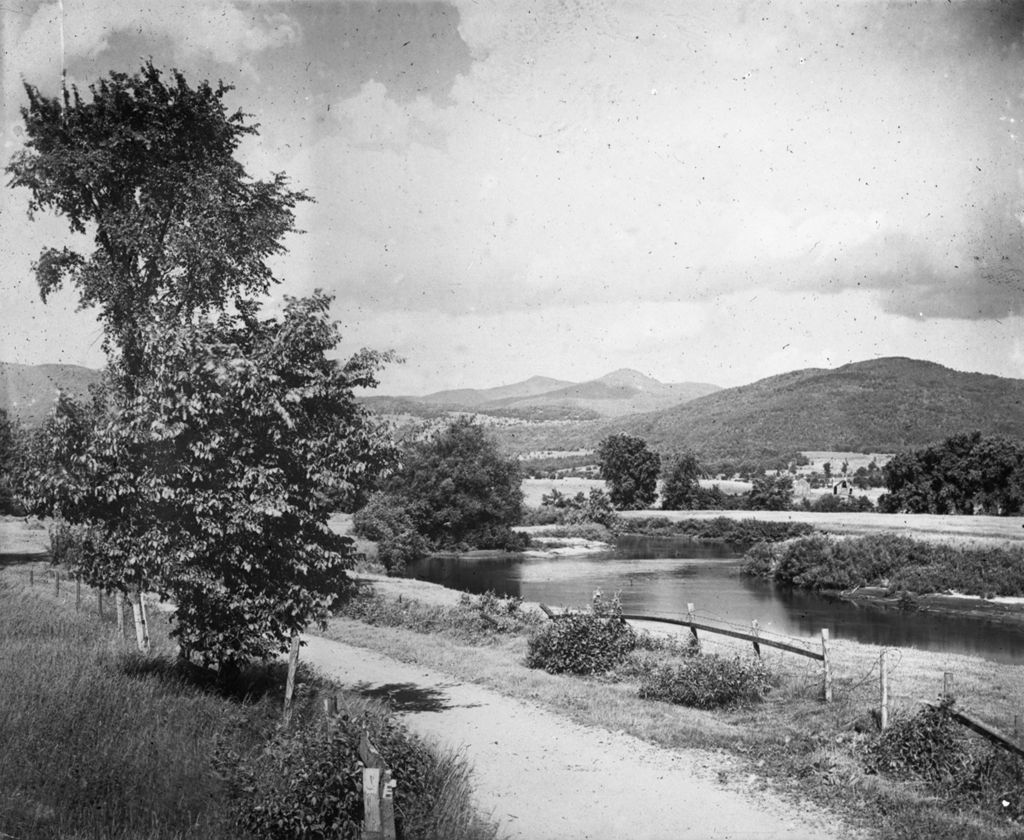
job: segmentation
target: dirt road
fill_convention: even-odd
[[[516,840],[619,840],[728,840],[734,838],[835,838],[856,836],[832,816],[809,805],[796,806],[761,788],[758,779],[746,775],[730,757],[713,752],[656,748],[628,735],[584,727],[549,712],[427,668],[407,664],[365,649],[310,635],[302,658],[344,686],[381,698],[389,697],[414,732],[436,741],[462,748],[473,766],[477,801],[482,811],[500,822],[504,836]]]

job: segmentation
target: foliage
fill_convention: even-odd
[[[661,508],[668,510],[681,510],[694,508],[694,502],[700,491],[699,480],[702,470],[695,454],[690,451],[673,456],[665,472],[664,481],[661,493]]]
[[[752,487],[748,495],[748,505],[751,510],[787,510],[791,507],[793,488],[793,478],[788,475],[778,475],[772,476],[764,475],[754,479]]]
[[[636,644],[635,632],[621,619],[621,609],[617,597],[606,601],[598,591],[594,597],[591,611],[584,613],[572,613],[561,616],[547,624],[529,638],[526,664],[532,668],[540,668],[550,673],[595,674],[604,673],[616,666]]]
[[[396,497],[380,492],[372,494],[367,503],[353,515],[353,534],[378,543],[378,558],[388,573],[400,576],[405,574],[408,565],[426,556],[429,547],[425,538],[420,534],[407,510],[399,505]]]
[[[711,654],[691,657],[685,662],[656,668],[642,677],[639,692],[640,698],[659,700],[701,709],[713,709],[733,706],[763,699],[773,685],[773,675],[760,659],[725,658]]]
[[[920,594],[953,591],[985,597],[1024,595],[1024,549],[1017,547],[961,547],[914,540],[910,538],[885,534],[843,539],[814,535],[778,545],[756,547],[746,554],[743,573],[768,577],[778,582],[813,589],[846,589],[870,585],[885,586],[890,593],[905,590]]]
[[[1017,514],[1024,509],[1024,443],[1004,437],[983,437],[978,431],[971,434],[955,435],[934,446],[897,454],[883,469],[888,492],[879,505],[887,512],[934,513],[940,514],[957,513]]]
[[[242,141],[257,132],[240,111],[229,115],[223,101],[231,87],[203,82],[193,89],[178,71],[169,84],[150,62],[134,75],[114,73],[90,87],[91,101],[85,101],[76,87],[59,102],[26,83],[28,106],[21,109],[27,136],[26,148],[14,154],[6,169],[12,186],[30,189],[29,212],[52,211],[64,217],[75,234],[91,233],[96,248],[90,253],[46,247],[34,267],[43,299],[67,282],[78,289],[81,307],[97,307],[104,326],[104,348],[119,361],[113,368],[126,377],[138,376],[151,364],[142,347],[146,326],[168,317],[181,324],[204,312],[219,312],[241,298],[265,293],[275,281],[266,260],[282,252],[281,237],[294,230],[294,207],[308,196],[289,189],[283,174],[264,182],[251,179],[233,155]]]
[[[674,520],[656,517],[623,520],[622,530],[627,533],[660,536],[670,535],[687,536],[706,541],[719,541],[738,546],[747,546],[762,542],[779,542],[810,534],[814,531],[814,526],[807,523],[762,521],[754,519],[734,519],[727,517],[717,517],[710,519],[692,519]]]
[[[806,510],[817,512],[835,513],[840,512],[869,512],[875,509],[874,505],[867,496],[843,496],[831,493],[827,493],[817,497],[813,501],[805,497],[801,502],[801,507]]]
[[[494,830],[474,815],[469,800],[468,769],[462,759],[437,753],[380,710],[349,701],[349,708],[335,719],[328,735],[324,731],[324,722],[314,718],[295,728],[279,730],[265,746],[249,755],[225,754],[220,761],[233,779],[236,795],[234,814],[239,827],[251,838],[346,838],[360,840],[363,811],[362,768],[357,751],[364,731],[368,734],[398,783],[395,789],[396,828],[402,840],[431,840],[436,837],[469,838],[493,838]]]
[[[17,498],[19,478],[19,464],[24,442],[15,423],[11,420],[5,410],[0,409],[0,514],[20,515],[24,513],[23,509]]]
[[[338,612],[342,616],[375,626],[397,627],[431,635],[442,634],[470,644],[490,643],[503,636],[520,634],[535,627],[541,619],[536,611],[522,611],[522,599],[515,597],[502,597],[490,591],[476,597],[464,592],[458,604],[450,606],[423,603],[412,599],[394,599],[372,593],[360,592],[345,599]]]
[[[116,415],[61,406],[36,443],[50,460],[33,474],[36,510],[56,509],[68,522],[84,526],[96,538],[83,542],[83,556],[75,569],[89,584],[108,590],[154,590],[176,602],[175,632],[185,650],[197,652],[205,662],[226,663],[283,652],[292,633],[326,617],[335,598],[346,587],[351,541],[334,535],[325,525],[332,506],[327,492],[356,486],[385,462],[389,451],[354,399],[352,388],[371,384],[379,357],[365,353],[341,367],[324,356],[337,343],[336,327],[326,318],[330,299],[318,294],[310,299],[288,300],[281,320],[228,319],[181,329],[149,329],[142,349],[160,360],[149,377],[138,382],[134,399],[120,403]]]
[[[179,72],[168,85],[150,62],[136,75],[113,73],[90,88],[91,102],[74,89],[60,103],[26,84],[29,103],[22,111],[28,140],[7,166],[12,185],[30,190],[29,214],[45,209],[63,215],[73,233],[93,235],[92,253],[46,248],[34,267],[43,298],[67,282],[77,288],[81,305],[97,307],[104,330],[108,380],[86,407],[63,400],[32,446],[26,483],[34,512],[55,512],[88,533],[76,571],[92,586],[136,594],[152,589],[176,602],[176,632],[184,653],[225,665],[278,652],[311,621],[323,620],[346,580],[350,544],[325,527],[330,508],[359,489],[387,461],[388,447],[353,396],[353,388],[374,386],[374,371],[388,357],[364,351],[342,366],[326,358],[340,336],[327,317],[330,298],[287,299],[282,317],[261,319],[255,298],[276,282],[267,260],[283,251],[282,236],[294,230],[294,207],[307,196],[289,189],[283,175],[255,182],[233,156],[242,140],[256,132],[241,113],[228,115],[223,102],[228,86],[190,85]]]
[[[467,419],[459,419],[426,439],[407,446],[400,456],[400,468],[389,478],[383,489],[390,505],[415,526],[415,531],[424,538],[432,549],[469,547],[480,548],[516,548],[522,541],[511,532],[511,526],[519,523],[522,511],[521,478],[516,460],[503,458],[482,427]]]
[[[615,513],[610,496],[603,489],[593,488],[586,495],[581,491],[574,496],[567,496],[555,488],[549,494],[543,494],[540,515],[535,518],[546,520],[542,522],[532,522],[527,524],[576,524],[595,523],[602,526],[611,527],[616,523],[618,518]]]
[[[926,706],[915,715],[898,717],[869,744],[865,756],[865,764],[873,772],[882,772],[902,778],[911,777],[937,785],[949,786],[966,774],[970,764],[970,755],[966,739],[951,715],[952,701],[948,699],[936,706]]]
[[[597,449],[597,454],[601,476],[609,485],[612,504],[618,509],[643,509],[652,505],[657,495],[657,482],[660,466],[660,456],[655,452],[649,450],[645,441],[639,438],[624,434],[614,434],[602,440]]]

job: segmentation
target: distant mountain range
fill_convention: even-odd
[[[507,452],[593,448],[609,433],[624,432],[644,438],[654,448],[664,453],[690,448],[705,458],[748,458],[810,450],[893,452],[937,442],[955,433],[975,431],[1024,438],[1024,380],[955,371],[934,363],[904,358],[883,358],[830,369],[806,369],[771,377],[744,386],[726,389],[699,383],[664,384],[633,370],[621,370],[582,384],[540,377],[507,386],[439,392],[422,397],[367,397],[361,401],[377,413],[439,418],[456,411],[481,413],[496,418],[492,426]],[[98,371],[73,366],[0,364],[0,406],[23,422],[35,425],[47,414],[59,389],[80,398],[99,377]]]
[[[618,417],[666,408],[718,391],[715,385],[691,382],[666,384],[635,370],[621,369],[594,380],[578,383],[537,376],[516,384],[484,389],[462,389],[437,392],[421,397],[368,397],[364,402],[376,410],[403,410],[413,413],[421,413],[418,409],[439,410],[460,410],[537,419],[592,419],[602,417]]]
[[[80,366],[56,364],[34,366],[0,362],[0,408],[6,411],[8,415],[26,425],[33,426],[40,424],[52,408],[60,390],[77,400],[88,396],[89,386],[100,379],[100,371]]]

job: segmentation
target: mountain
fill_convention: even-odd
[[[462,389],[437,392],[421,397],[365,397],[364,402],[376,411],[383,413],[396,409],[414,413],[430,414],[432,410],[468,410],[500,416],[540,419],[578,420],[620,416],[664,408],[716,391],[717,386],[700,383],[665,384],[635,370],[621,369],[594,380],[578,383],[537,376],[515,384],[484,389]]]
[[[0,408],[6,411],[8,415],[26,425],[33,426],[40,424],[55,403],[59,390],[76,399],[87,397],[89,386],[99,381],[101,375],[99,371],[81,366],[53,364],[35,366],[0,362]]]
[[[461,389],[436,392],[419,398],[410,398],[432,405],[440,405],[473,408],[500,401],[535,396],[569,386],[570,382],[539,376],[534,376],[527,380],[515,384],[484,389]]]
[[[512,398],[493,402],[492,407],[521,409],[559,406],[591,411],[600,416],[615,417],[652,411],[685,402],[718,391],[717,386],[701,383],[686,383],[664,384],[635,370],[620,369],[597,379],[552,390],[531,396]]]
[[[775,376],[741,387],[725,389],[678,406],[601,425],[592,432],[602,436],[610,430],[627,432],[643,438],[662,452],[690,447],[705,457],[740,457],[808,450],[841,450],[871,452],[892,452],[937,442],[955,433],[974,431],[1024,438],[1024,380],[956,371],[931,362],[895,357],[849,364],[835,369],[807,369]]]

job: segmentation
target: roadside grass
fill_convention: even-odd
[[[245,836],[236,819],[247,810],[239,768],[255,768],[255,781],[272,791],[267,752],[279,737],[285,666],[281,661],[247,668],[229,685],[223,685],[211,673],[178,661],[166,614],[155,608],[150,613],[154,654],[143,658],[118,634],[111,603],[100,620],[94,593],[83,591],[83,610],[76,612],[74,581],[64,583],[56,597],[48,563],[20,563],[0,566],[0,837],[24,839],[101,837],[116,840],[217,840]],[[448,837],[469,840],[494,840],[496,828],[473,811],[468,767],[458,754],[428,747],[407,748],[408,739],[391,737],[389,761],[412,763],[419,774],[416,798],[402,800],[405,837],[414,838]],[[384,705],[343,693],[300,665],[291,732],[321,733],[323,724],[318,698],[325,689],[339,694],[343,725],[371,717],[394,734]],[[294,808],[290,816],[305,819],[304,813]],[[36,585],[28,586],[30,569]]]
[[[681,641],[666,651],[635,651],[616,672],[602,677],[579,678],[525,668],[526,634],[501,635],[480,644],[443,631],[425,635],[400,627],[369,626],[346,618],[332,619],[325,635],[439,669],[521,699],[530,701],[582,723],[631,734],[661,747],[712,750],[721,776],[746,786],[751,774],[769,779],[776,790],[838,810],[852,823],[880,837],[986,840],[1024,839],[1024,826],[1008,820],[998,798],[969,803],[915,781],[870,772],[864,759],[867,746],[877,735],[879,647],[838,640],[832,641],[834,703],[821,702],[821,663],[764,648],[764,661],[778,682],[763,701],[728,710],[704,711],[636,697],[640,678],[655,664],[682,660],[690,655]],[[959,705],[1003,731],[1012,731],[1013,712],[1024,693],[1024,669],[966,657],[895,648],[889,652],[889,686],[893,715],[908,715],[920,708],[922,700],[938,700],[945,671],[953,672]],[[749,643],[701,634],[704,650],[730,656],[752,657]],[[982,739],[964,730],[969,748],[981,756],[990,748]]]

